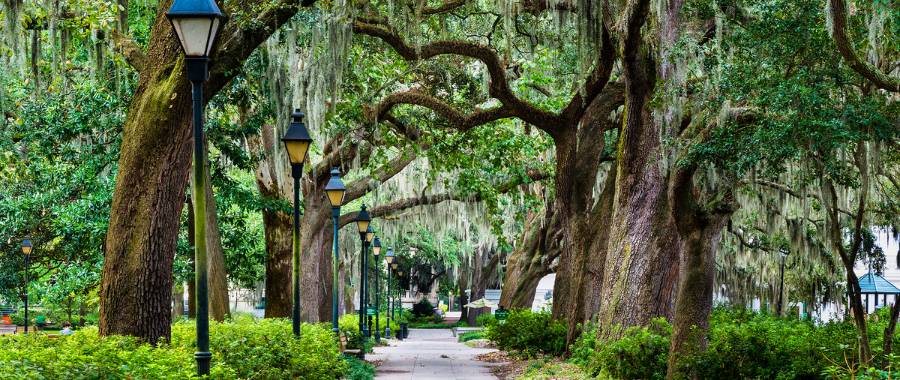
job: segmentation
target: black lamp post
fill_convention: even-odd
[[[29,279],[28,274],[30,254],[32,253],[33,247],[32,243],[30,239],[26,239],[22,242],[21,247],[22,251],[25,257],[24,264],[24,320],[25,324],[24,329],[24,333],[27,334],[28,332],[29,321],[28,308],[28,285]]]
[[[394,252],[392,248],[388,248],[388,250],[385,257],[386,262],[389,266],[393,263],[394,263],[396,258]],[[380,330],[379,319],[377,315],[376,316],[376,329]],[[390,288],[389,287],[386,294],[390,295]],[[378,300],[377,296],[376,295],[376,300]],[[377,292],[377,287],[376,290]],[[386,334],[387,336],[387,331]]]
[[[390,340],[391,335],[391,331],[390,326],[393,316],[393,293],[391,281],[392,276],[392,272],[390,266],[387,266],[387,281],[388,279],[386,294],[387,302],[388,302],[386,315],[387,319],[384,336]]]
[[[378,292],[379,266],[379,259],[382,246],[380,239],[377,237],[374,238],[373,247],[374,265],[376,269],[375,271],[376,279],[376,293],[375,295],[377,304]],[[380,314],[380,309],[376,308],[376,312]],[[371,320],[369,320],[368,323],[371,324]],[[368,298],[367,303],[368,305]],[[371,333],[371,327],[370,330]]]
[[[369,300],[370,296],[369,296],[370,288],[368,281],[368,272],[369,264],[368,253],[365,256],[365,265],[364,270],[363,285],[365,289],[363,303],[367,308],[370,304]],[[366,237],[366,243],[367,247],[372,247],[372,244],[375,237],[374,229],[370,225],[367,230]],[[366,323],[366,337],[371,337],[371,323]]]
[[[225,17],[213,0],[175,0],[165,15],[171,23],[184,51],[188,78],[192,86],[194,155],[192,187],[193,204],[195,216],[195,259],[197,346],[196,358],[199,376],[209,375],[211,354],[209,348],[208,303],[206,241],[206,177],[205,168],[206,152],[204,148],[203,127],[203,84],[208,78],[209,55]]]
[[[396,308],[399,308],[402,316],[402,302],[401,289],[400,284],[402,283],[403,271],[398,269],[399,263],[396,261],[390,265],[397,272],[398,276],[398,281],[397,298],[394,302],[399,304]],[[404,325],[401,323],[399,331],[395,332],[395,336],[400,340],[404,339],[405,337]]]
[[[340,177],[340,170],[336,167],[331,169],[331,177],[326,186],[325,191],[332,208],[333,230],[333,250],[332,275],[333,279],[332,288],[332,329],[335,334],[339,333],[338,322],[338,286],[339,250],[338,240],[339,228],[340,209],[343,203],[346,189]]]
[[[784,284],[784,273],[785,259],[789,252],[785,249],[779,250],[780,256],[780,282],[778,300],[776,307],[776,315],[781,316],[783,308]]]
[[[303,172],[303,168],[312,140],[303,122],[304,114],[297,109],[292,115],[292,122],[281,140],[285,146],[291,166],[292,171],[294,196],[293,209],[292,248],[292,286],[293,294],[292,327],[295,337],[300,337],[300,303],[300,246],[300,181]]]
[[[365,294],[366,290],[367,272],[367,255],[368,245],[367,238],[371,230],[370,226],[371,218],[364,203],[357,215],[356,222],[360,238],[362,249],[360,260],[360,281],[359,298],[360,302],[359,311],[359,327],[362,337],[369,337],[369,331],[364,322],[367,308]]]
[[[386,259],[392,271],[397,272],[397,283],[398,287],[397,289],[398,295],[400,291],[399,287],[400,283],[400,278],[401,274],[396,268],[401,264],[397,262],[397,258],[392,256],[389,261]],[[391,311],[391,318],[396,318],[394,311],[397,307],[397,298],[394,301],[394,307]],[[403,307],[403,304],[399,305]]]

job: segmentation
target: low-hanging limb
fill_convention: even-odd
[[[830,33],[835,43],[837,49],[848,65],[859,74],[868,80],[877,87],[892,92],[900,92],[900,78],[894,78],[881,71],[876,66],[869,63],[859,57],[854,48],[852,42],[849,37],[849,27],[847,17],[847,4],[846,0],[828,0],[828,10],[831,21]]]

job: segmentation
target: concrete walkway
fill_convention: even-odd
[[[366,356],[367,361],[384,361],[377,369],[375,378],[387,380],[447,380],[451,379],[468,380],[497,380],[490,372],[490,364],[474,359],[478,355],[496,350],[471,348],[457,341],[449,329],[410,329],[409,338],[403,341],[391,340],[389,347],[376,347],[373,353]]]

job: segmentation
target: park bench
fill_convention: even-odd
[[[8,335],[15,334],[17,330],[17,326],[15,325],[8,325],[0,324],[0,335]]]
[[[475,331],[481,331],[484,329],[481,327],[455,327],[451,329],[451,330],[454,337],[458,337],[458,334],[463,333]]]

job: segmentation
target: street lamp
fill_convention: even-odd
[[[365,318],[367,306],[365,294],[367,286],[367,270],[368,266],[367,257],[368,244],[367,239],[371,230],[370,224],[371,218],[364,203],[357,215],[356,221],[362,248],[362,253],[360,259],[360,284],[359,295],[360,299],[359,316],[359,327],[362,337],[369,337],[369,332],[365,322]]]
[[[374,240],[372,244],[373,250],[374,261],[376,269],[379,268],[379,258],[382,246],[379,237],[374,237]],[[377,295],[378,289],[377,284],[379,276],[379,272],[380,271],[376,270],[376,292],[375,296],[377,301],[378,293]],[[370,332],[371,330],[371,320],[368,321],[369,327]],[[366,301],[368,305],[368,297]],[[380,312],[380,310],[377,311]]]
[[[399,264],[396,260],[395,262],[391,264],[392,268],[397,271],[398,275],[398,279],[397,300],[398,306],[402,319],[403,314],[402,301],[402,290],[400,286],[402,279],[403,275],[403,271],[398,269]],[[394,334],[400,339],[405,339],[406,335],[405,325],[400,323],[400,331],[398,331]]]
[[[332,275],[333,279],[332,290],[332,329],[335,334],[339,333],[338,324],[338,263],[339,259],[338,254],[339,249],[338,242],[339,227],[340,209],[343,203],[346,189],[340,177],[340,170],[336,167],[331,169],[331,177],[324,190],[332,207],[333,231],[333,250]]]
[[[292,327],[295,337],[300,337],[300,280],[300,246],[300,181],[303,172],[303,168],[312,140],[303,122],[304,114],[296,109],[292,116],[292,121],[281,140],[285,146],[291,166],[292,171],[294,196],[293,209],[292,248],[292,282],[293,296]]]
[[[387,321],[384,336],[388,339],[390,339],[391,332],[390,327],[393,311],[393,302],[391,278],[392,279],[390,265],[387,268],[387,280],[388,280],[386,293],[388,305],[387,308]],[[379,270],[380,273],[380,267]]]
[[[25,257],[24,266],[24,320],[25,324],[24,329],[24,333],[27,334],[28,332],[29,319],[28,312],[28,280],[29,282],[28,274],[30,253],[31,255],[33,248],[32,242],[28,239],[26,239],[22,242],[21,247],[22,251]]]
[[[385,258],[386,261],[389,265],[395,261],[395,256],[394,252],[392,248],[388,248]],[[380,315],[376,314],[376,339],[380,338],[379,337],[380,327]],[[378,290],[378,286],[376,281],[376,309],[380,309],[380,303],[379,305],[380,300],[377,295]],[[389,287],[386,294],[390,295],[390,289]]]
[[[209,338],[206,239],[206,173],[203,131],[203,84],[208,78],[209,56],[221,26],[226,18],[213,0],[175,0],[166,14],[177,36],[185,54],[187,74],[192,86],[193,130],[194,148],[192,191],[195,219],[195,258],[197,349],[195,356],[200,376],[209,375],[211,355],[209,351]]]
[[[790,252],[786,249],[779,249],[780,257],[780,282],[778,300],[777,304],[776,315],[781,316],[783,308],[784,284],[784,271],[785,259]]]

